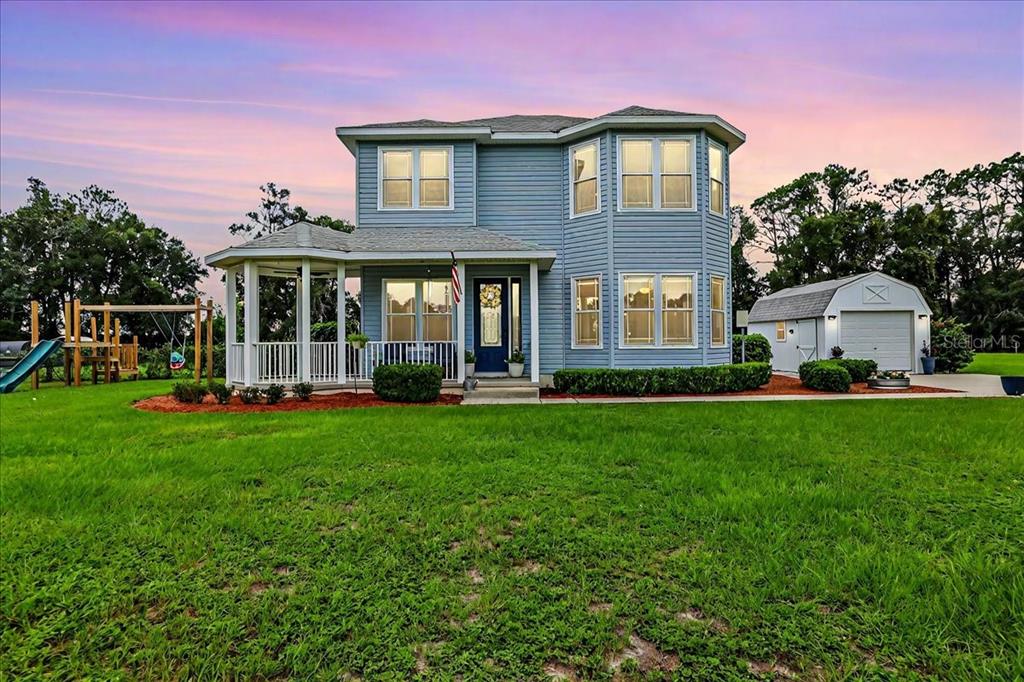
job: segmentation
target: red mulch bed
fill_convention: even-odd
[[[262,404],[245,404],[235,395],[227,405],[219,405],[213,396],[206,396],[202,404],[179,403],[172,395],[155,396],[136,402],[135,407],[147,411],[169,413],[282,412],[293,411],[394,406],[453,405],[461,403],[462,399],[460,395],[442,394],[435,403],[399,403],[383,401],[370,391],[358,394],[345,392],[332,394],[313,395],[309,401],[302,401],[297,398],[287,398],[274,405]]]
[[[807,388],[795,377],[777,374],[773,374],[769,383],[755,390],[717,395],[742,396],[799,395],[837,395]],[[908,393],[955,393],[959,391],[946,389],[912,385],[909,389],[872,389],[867,387],[866,383],[856,383],[851,385],[849,394],[869,394],[878,395]],[[548,399],[565,399],[574,398],[579,399],[623,397],[601,394],[573,395],[557,392],[552,389],[541,389],[541,398]],[[704,394],[666,394],[652,397],[704,397]]]

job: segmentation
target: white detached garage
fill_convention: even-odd
[[[781,290],[757,301],[749,314],[749,332],[766,335],[772,345],[774,370],[795,372],[802,361],[830,358],[832,346],[840,346],[846,352],[844,357],[874,359],[881,369],[921,371],[920,350],[923,344],[930,344],[930,309],[917,287],[877,271],[863,274]]]

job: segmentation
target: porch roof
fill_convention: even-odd
[[[307,222],[300,221],[278,231],[206,256],[206,264],[219,267],[229,267],[251,259],[311,258],[349,262],[385,262],[450,260],[452,251],[461,260],[514,261],[535,261],[545,269],[549,269],[556,256],[555,251],[484,229],[465,227],[434,227],[424,228],[402,227],[358,228],[349,234]]]

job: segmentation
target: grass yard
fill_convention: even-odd
[[[976,353],[971,364],[964,368],[960,373],[968,373],[1000,375],[1024,376],[1024,353],[1011,354],[1007,353]]]
[[[173,415],[138,412],[129,401],[170,389],[167,381],[0,395],[3,677],[241,679],[518,679],[668,676],[689,680],[800,679],[1011,679],[1024,673],[1024,409],[1013,399],[395,408],[271,414]]]

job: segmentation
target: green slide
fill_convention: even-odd
[[[0,393],[9,393],[14,391],[17,386],[35,371],[40,368],[49,356],[61,348],[63,343],[62,339],[45,340],[36,344],[25,357],[20,360],[9,372],[0,378]]]

